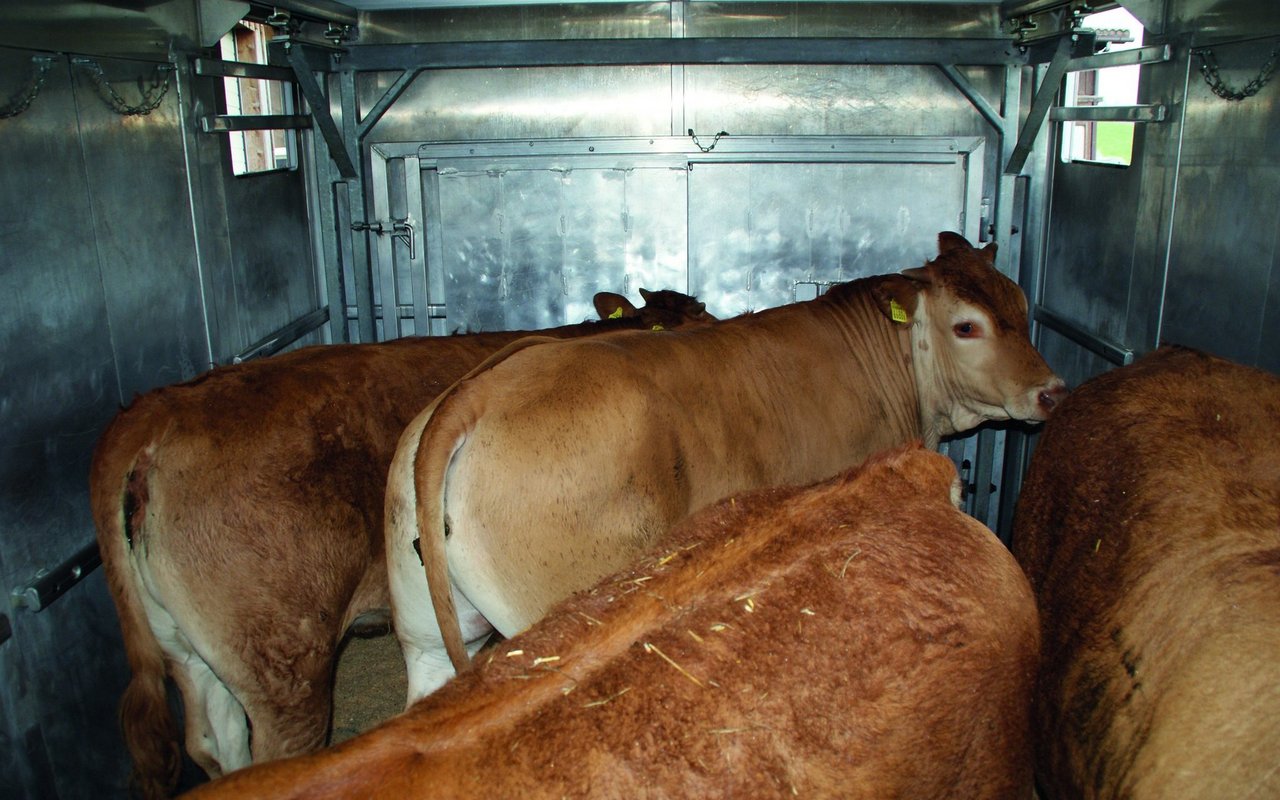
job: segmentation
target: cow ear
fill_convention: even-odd
[[[631,318],[639,315],[638,309],[624,296],[611,292],[598,292],[593,299],[593,303],[598,315],[602,319],[608,319]]]
[[[958,233],[951,231],[944,231],[938,234],[938,245],[939,255],[944,254],[953,250],[962,249],[968,250],[973,249],[967,239]]]
[[[910,323],[916,309],[919,294],[925,284],[905,274],[882,275],[873,288],[873,293],[877,307],[892,322],[905,324]]]

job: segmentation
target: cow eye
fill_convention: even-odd
[[[973,338],[980,335],[980,330],[977,325],[969,321],[954,324],[953,329],[956,336],[960,338]]]

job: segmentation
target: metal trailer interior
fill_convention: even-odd
[[[817,295],[833,282],[923,264],[946,228],[999,245],[998,267],[1021,282],[1033,302],[1033,335],[1052,366],[1072,384],[1172,341],[1276,371],[1280,365],[1280,86],[1267,83],[1280,43],[1280,7],[1272,0],[1124,0],[1145,31],[1139,48],[1095,55],[1105,36],[1083,25],[1084,0],[976,2],[716,2],[693,0],[546,5],[306,0],[9,0],[0,7],[0,376],[0,492],[0,587],[12,600],[0,613],[0,768],[14,797],[124,797],[128,766],[115,715],[128,672],[94,543],[85,487],[89,457],[103,426],[137,394],[220,365],[311,344],[554,324],[588,318],[594,291],[668,287],[694,292],[722,317]],[[987,429],[946,446],[967,480],[969,511],[1006,537],[1030,437],[1017,428]],[[1061,141],[1072,123],[1134,121],[1130,166],[1062,159]],[[1060,90],[1065,75],[1141,63],[1136,103],[1105,107],[1073,105]],[[230,142],[236,134],[265,128],[294,131],[293,166],[233,177]],[[215,43],[244,17],[274,31],[266,66],[222,59]],[[223,90],[227,78],[286,86],[283,110],[265,117],[234,113]]]

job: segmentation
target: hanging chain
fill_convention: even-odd
[[[696,146],[704,153],[708,153],[714,149],[723,136],[730,135],[725,131],[720,131],[716,133],[710,145],[704,146],[691,127],[688,131],[688,135]]]
[[[45,81],[54,58],[47,56],[38,56],[33,58],[33,66],[27,85],[11,96],[6,104],[0,107],[0,119],[4,119],[14,117],[26,111],[39,93]]]
[[[137,105],[130,105],[114,90],[97,61],[86,58],[74,58],[73,64],[86,70],[99,97],[116,113],[127,116],[146,115],[157,109],[167,93],[174,70],[171,64],[157,64],[150,88],[142,88],[140,79],[141,102]]]
[[[1277,60],[1280,55],[1280,45],[1273,50],[1257,76],[1246,84],[1244,88],[1238,91],[1230,87],[1220,78],[1218,65],[1212,51],[1208,49],[1196,51],[1201,63],[1199,69],[1205,81],[1214,94],[1229,101],[1240,101],[1256,94],[1271,80],[1277,65]]]

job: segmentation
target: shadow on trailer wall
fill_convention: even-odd
[[[105,2],[11,0],[0,5],[0,103],[15,113],[0,118],[0,296],[4,305],[0,395],[0,589],[16,599],[0,618],[0,767],[18,797],[124,797],[127,766],[115,712],[127,676],[114,613],[94,558],[86,492],[87,463],[102,426],[136,393],[193,377],[213,365],[298,344],[577,321],[593,290],[633,291],[650,280],[700,292],[721,315],[815,295],[832,281],[922,264],[941,228],[1000,244],[1000,268],[1018,275],[1037,307],[1039,345],[1051,366],[1073,384],[1170,339],[1273,370],[1280,369],[1276,324],[1280,301],[1280,139],[1280,87],[1274,81],[1238,102],[1219,98],[1201,76],[1202,53],[1212,57],[1222,81],[1240,89],[1256,77],[1280,41],[1272,0],[1133,0],[1151,49],[1131,110],[1063,112],[1053,94],[1085,55],[1065,46],[1078,0],[918,3],[656,3],[364,12],[336,38],[351,54],[333,61],[320,32],[259,74],[294,76],[321,113],[297,121],[303,98],[283,114],[304,125],[297,168],[232,178],[231,128],[216,42],[250,6],[228,0],[188,0],[162,22]],[[993,527],[1009,517],[1027,451],[1018,432],[988,431],[952,446],[971,489],[971,511]],[[1104,118],[1111,112],[1138,117],[1130,167],[1061,161],[1058,136],[1071,115]],[[113,92],[127,105],[156,104],[147,114],[122,114]],[[232,50],[261,49],[247,34]]]

